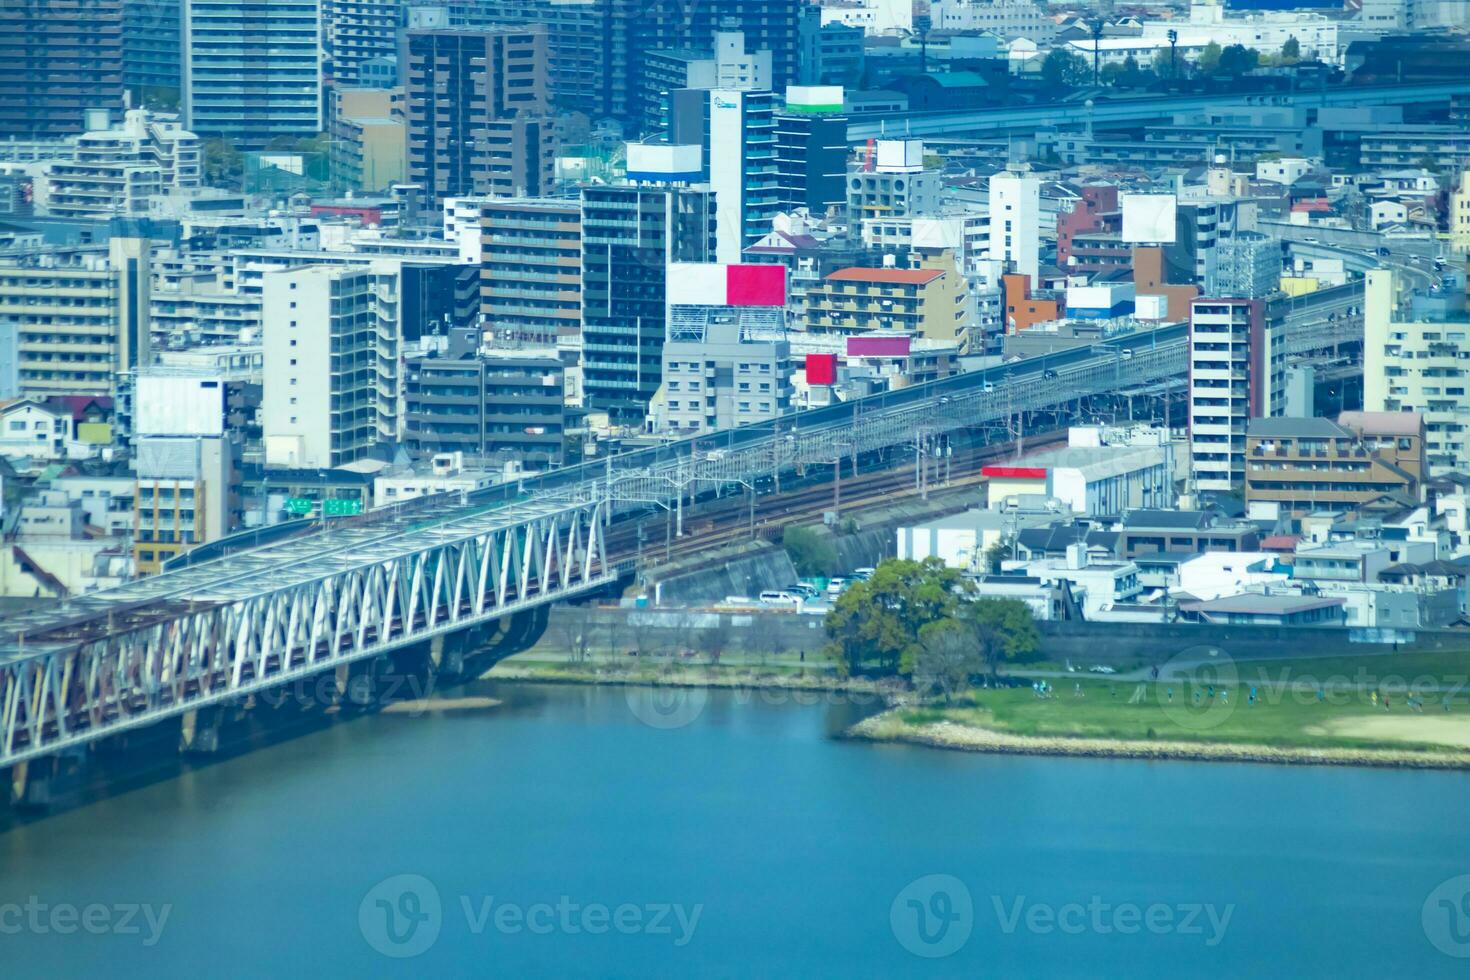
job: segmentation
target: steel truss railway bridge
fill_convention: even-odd
[[[430,497],[326,525],[286,540],[232,553],[204,545],[206,560],[108,590],[70,598],[57,607],[8,617],[0,627],[0,769],[69,750],[92,741],[333,670],[339,671],[421,644],[433,658],[447,638],[611,585],[633,570],[631,556],[612,553],[606,536],[614,521],[655,504],[682,516],[685,501],[710,490],[757,491],[790,473],[907,446],[920,456],[947,434],[1035,413],[1064,413],[1076,400],[1130,389],[1159,391],[1181,386],[1186,370],[1186,327],[1176,324],[719,433],[622,454],[473,493]],[[1345,313],[1362,299],[1352,287],[1293,300],[1289,345],[1296,354],[1327,352],[1361,337],[1361,323]]]

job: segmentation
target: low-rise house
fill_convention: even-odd
[[[1281,626],[1324,626],[1341,625],[1345,622],[1344,599],[1294,594],[1237,594],[1214,599],[1180,602],[1179,613],[1181,620],[1203,623],[1225,625]]]

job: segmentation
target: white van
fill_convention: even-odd
[[[781,606],[796,606],[800,604],[801,598],[787,591],[781,590],[768,590],[760,593],[759,598],[760,603],[764,605]]]

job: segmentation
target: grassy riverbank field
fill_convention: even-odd
[[[1435,654],[1415,657],[1379,657],[1265,661],[1237,665],[1201,664],[1199,670],[1115,677],[1061,673],[1034,680],[1047,687],[981,688],[942,703],[895,709],[861,724],[853,734],[871,739],[905,741],[982,751],[1233,758],[1281,761],[1470,766],[1470,700],[1461,656]]]

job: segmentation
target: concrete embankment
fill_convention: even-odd
[[[1261,763],[1297,765],[1328,765],[1428,769],[1470,769],[1470,752],[1426,752],[1388,749],[1306,748],[1218,742],[1174,742],[1158,740],[1139,741],[1095,738],[1022,736],[951,722],[908,724],[894,710],[861,721],[848,730],[847,737],[867,741],[911,744],[946,749],[1000,754],[1051,755],[1097,758]]]

